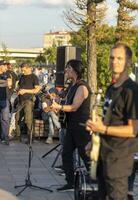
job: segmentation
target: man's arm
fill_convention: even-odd
[[[7,87],[7,80],[4,80],[0,79],[0,87]]]
[[[12,79],[11,78],[7,78],[7,80],[4,80],[0,79],[0,87],[6,87],[11,88],[12,84]]]
[[[20,89],[18,92],[19,95],[28,94],[35,94],[39,92],[41,88],[39,85],[37,85],[33,88],[35,89]]]
[[[138,119],[134,120],[130,119],[128,121],[128,125],[114,126],[108,126],[104,125],[102,121],[99,119],[98,118],[96,122],[94,122],[90,120],[87,121],[86,125],[86,129],[89,131],[97,132],[101,134],[101,135],[105,135],[119,137],[136,137],[136,136],[138,133]]]

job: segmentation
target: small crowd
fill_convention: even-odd
[[[138,151],[137,147],[138,142],[137,138],[138,132],[138,85],[128,76],[132,65],[132,51],[130,47],[122,43],[116,43],[111,49],[109,55],[109,69],[112,75],[112,79],[111,83],[107,88],[104,100],[102,118],[97,115],[91,117],[91,98],[92,90],[83,78],[84,68],[83,64],[80,60],[72,59],[67,62],[65,68],[65,78],[69,81],[69,85],[66,89],[53,87],[45,90],[39,80],[40,78],[42,83],[42,76],[38,76],[32,71],[32,67],[27,63],[22,63],[20,67],[21,71],[21,76],[17,79],[16,75],[4,61],[0,61],[0,97],[1,143],[9,145],[9,137],[12,137],[12,132],[9,136],[10,121],[9,114],[13,112],[15,119],[16,138],[21,138],[21,130],[20,123],[23,116],[26,127],[26,131],[29,143],[33,128],[34,114],[35,106],[40,112],[41,116],[44,121],[48,121],[49,127],[48,137],[45,143],[52,144],[54,132],[56,127],[62,139],[62,168],[65,174],[65,179],[67,183],[56,190],[62,192],[75,190],[74,179],[74,153],[76,149],[85,166],[86,170],[93,172],[95,170],[90,163],[93,161],[91,157],[94,142],[91,138],[93,133],[99,135],[99,151],[95,153],[98,155],[96,175],[98,186],[98,200],[132,200],[134,195],[133,191],[134,181],[136,173],[136,163],[134,157],[135,153]],[[17,104],[13,106],[11,103],[11,97],[16,88],[17,95]],[[86,153],[90,147],[90,156]]]

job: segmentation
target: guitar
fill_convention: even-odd
[[[95,133],[91,131],[91,144],[92,144],[90,153],[91,165],[90,170],[90,174],[92,179],[95,180],[97,179],[97,168],[99,156],[100,146],[100,137],[98,133]],[[99,93],[98,93],[96,98],[96,102],[93,108],[92,115],[92,120],[95,121],[96,121],[97,109],[97,108],[99,105],[101,97],[101,93],[99,89]]]

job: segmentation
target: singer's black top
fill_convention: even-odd
[[[76,127],[80,126],[80,123],[85,123],[89,118],[90,114],[90,91],[89,93],[88,97],[84,100],[80,107],[76,110],[78,111],[72,112],[68,112],[66,113],[67,117],[67,125],[70,127]],[[86,82],[82,80],[78,81],[75,85],[71,86],[67,95],[67,100],[66,104],[69,105],[71,105],[73,101],[74,97],[79,86],[83,85],[87,87],[87,88],[89,92],[90,90]]]

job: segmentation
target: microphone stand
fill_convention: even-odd
[[[21,185],[15,186],[15,188],[23,187],[21,191],[16,194],[16,196],[19,196],[26,188],[30,187],[44,190],[51,192],[53,192],[53,191],[47,188],[40,187],[36,185],[33,185],[31,181],[30,174],[31,163],[32,157],[32,151],[33,153],[32,148],[32,140],[33,128],[32,126],[29,138],[29,149],[28,147],[29,152],[27,153],[29,153],[28,160],[28,164],[27,175],[25,180],[25,184]]]

